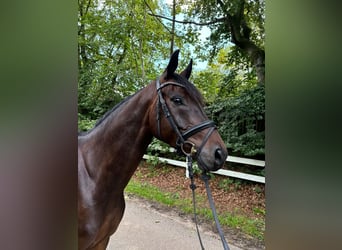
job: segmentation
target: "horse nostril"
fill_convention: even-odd
[[[216,149],[215,154],[215,161],[216,165],[221,165],[223,164],[225,160],[223,151],[219,148],[220,149]]]

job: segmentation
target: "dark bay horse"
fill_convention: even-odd
[[[222,167],[227,156],[226,148],[212,121],[209,121],[204,112],[202,96],[193,84],[188,81],[192,70],[192,59],[184,71],[179,74],[175,73],[178,63],[178,56],[179,52],[177,49],[172,55],[165,71],[160,77],[132,96],[127,98],[108,112],[97,123],[94,128],[78,137],[78,239],[79,249],[105,249],[111,236],[116,230],[123,216],[125,205],[123,191],[136,169],[153,137],[153,136],[165,142],[186,154],[194,154],[194,158],[202,170],[209,171],[215,171]]]

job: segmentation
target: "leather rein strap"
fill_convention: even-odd
[[[192,127],[186,131],[182,133],[179,129],[171,113],[168,108],[164,98],[162,94],[161,89],[167,86],[172,85],[180,87],[185,88],[185,86],[179,83],[171,82],[166,82],[161,85],[158,78],[156,81],[156,87],[158,95],[159,100],[157,106],[157,133],[160,138],[160,107],[172,128],[178,136],[176,143],[177,151],[182,152],[186,156],[187,160],[189,175],[191,182],[190,187],[192,191],[193,202],[194,216],[197,233],[200,243],[202,250],[204,250],[204,248],[199,231],[197,218],[196,207],[195,192],[196,186],[194,183],[194,178],[192,164],[192,157],[193,153],[196,153],[196,157],[197,159],[202,149],[208,140],[213,131],[216,129],[214,122],[209,120],[201,123]],[[216,225],[219,234],[223,245],[224,250],[230,250],[230,249],[226,241],[219,222],[208,182],[211,176],[208,176],[206,170],[202,174],[202,180],[204,181],[206,189],[209,202]],[[207,133],[200,146],[198,150],[196,149],[194,144],[186,140],[193,135],[207,128],[211,128]],[[189,152],[185,151],[183,147],[185,144],[190,144],[191,148]]]
[[[216,210],[209,185],[208,181],[209,181],[210,177],[206,172],[202,172],[201,179],[204,181],[206,189],[208,199],[212,212],[214,219],[223,247],[224,250],[230,250],[229,246],[225,238],[220,224],[218,218]],[[190,187],[192,191],[193,207],[194,215],[194,219],[197,233],[201,247],[202,250],[204,250],[205,249],[203,245],[201,237],[199,232],[196,208],[195,189],[197,188],[194,182],[194,177],[192,165],[192,159],[191,155],[187,155],[187,162],[189,177],[191,182]]]

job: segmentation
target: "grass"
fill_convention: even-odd
[[[146,199],[159,202],[165,205],[171,206],[175,205],[178,196],[178,200],[180,196],[176,194],[178,193],[173,194],[161,192],[159,189],[149,184],[142,184],[131,180],[127,186],[125,190],[125,192],[133,194],[146,198]]]
[[[161,191],[160,189],[156,187],[146,183],[141,183],[135,180],[131,180],[125,190],[125,192],[139,196],[149,200],[155,201],[171,207],[175,207],[181,210],[185,213],[189,214],[193,213],[193,207],[191,199],[180,199],[180,195],[176,192],[177,193],[170,193]],[[222,214],[218,214],[219,221],[222,226],[226,226],[238,229],[247,234],[260,240],[264,240],[265,223],[261,220],[251,219],[244,216],[238,215],[231,213],[227,212]],[[196,209],[198,216],[213,221],[212,213],[210,209],[200,206],[201,202],[203,204],[207,199],[203,196],[196,195],[196,200],[198,205]]]

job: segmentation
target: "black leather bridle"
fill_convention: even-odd
[[[170,125],[175,132],[178,136],[176,143],[176,148],[178,153],[182,153],[186,156],[189,175],[191,182],[190,187],[192,191],[193,200],[194,216],[198,238],[199,238],[201,249],[204,250],[204,248],[199,231],[197,218],[196,211],[196,205],[195,192],[196,186],[194,183],[194,178],[192,164],[192,156],[194,155],[197,161],[201,161],[199,156],[204,146],[212,133],[216,128],[214,121],[209,120],[202,122],[199,124],[194,126],[182,133],[178,127],[166,103],[162,93],[161,89],[167,86],[172,85],[180,87],[185,88],[185,86],[179,83],[173,82],[166,82],[161,85],[158,78],[156,81],[156,87],[158,95],[157,114],[157,129],[158,137],[161,138],[160,129],[160,108],[161,108]],[[209,202],[213,215],[223,246],[224,250],[230,250],[229,246],[225,239],[222,229],[219,222],[214,203],[212,198],[211,191],[209,187],[208,181],[211,177],[207,173],[206,167],[203,163],[202,166],[204,169],[202,175],[202,180],[204,181],[208,197]],[[198,150],[193,143],[189,141],[188,142],[188,138],[197,133],[208,128],[210,128],[203,140]],[[184,145],[190,146],[190,150],[188,152]]]
[[[176,143],[176,148],[178,153],[182,153],[185,155],[193,154],[196,153],[195,158],[198,157],[213,131],[216,129],[215,123],[210,120],[205,121],[199,124],[192,127],[184,132],[181,132],[172,115],[166,103],[161,90],[165,87],[171,85],[177,86],[182,88],[186,87],[182,84],[174,82],[166,82],[161,85],[158,78],[156,81],[156,87],[158,95],[157,114],[157,129],[158,137],[160,137],[160,108],[161,108],[170,125],[177,135],[178,137]],[[203,140],[202,143],[197,150],[195,146],[192,142],[188,141],[188,138],[201,131],[210,127],[210,129]],[[190,146],[190,151],[187,151],[186,146]]]

